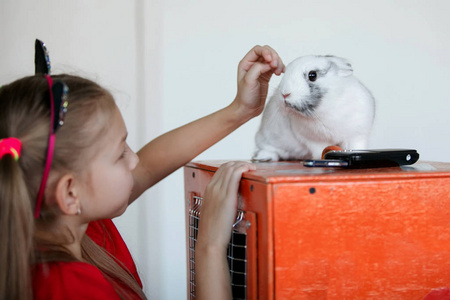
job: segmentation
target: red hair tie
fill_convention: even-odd
[[[20,157],[22,144],[20,140],[16,138],[5,138],[0,140],[0,159],[5,155],[11,155],[17,162],[19,158]]]

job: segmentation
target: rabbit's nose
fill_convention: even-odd
[[[286,94],[282,94],[283,98],[286,99],[292,94],[289,93],[284,93]]]

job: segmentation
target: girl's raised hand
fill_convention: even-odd
[[[268,87],[269,81],[273,74],[280,75],[285,71],[285,66],[276,51],[269,46],[255,46],[248,52],[240,62],[238,66],[238,91],[233,104],[237,104],[243,114],[249,119],[258,115],[263,111],[268,91]]]

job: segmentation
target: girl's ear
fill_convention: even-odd
[[[76,182],[74,176],[70,174],[66,174],[59,179],[56,185],[55,199],[62,213],[66,215],[77,215],[81,210],[81,203],[79,198],[79,194],[77,190]]]

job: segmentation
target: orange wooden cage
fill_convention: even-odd
[[[422,299],[431,289],[450,286],[450,163],[420,162],[412,166],[358,170],[314,168],[305,168],[298,162],[278,162],[257,164],[257,170],[245,173],[241,181],[239,212],[229,250],[229,257],[234,299]],[[194,256],[198,217],[205,188],[222,161],[200,161],[191,163],[184,167],[185,185],[188,273],[188,299],[195,299],[195,261]]]

